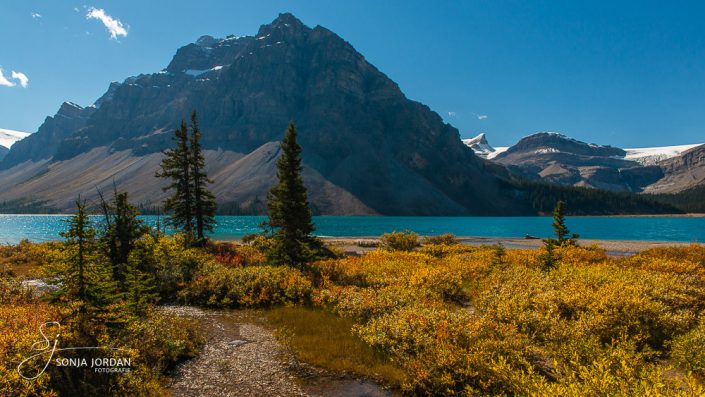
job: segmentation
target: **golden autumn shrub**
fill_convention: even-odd
[[[380,237],[380,241],[384,249],[392,251],[411,251],[420,245],[418,234],[409,231],[401,232],[396,232],[386,233]]]
[[[181,293],[181,298],[189,302],[203,304],[209,306],[236,307],[256,307],[292,303],[301,303],[309,300],[312,289],[312,282],[298,270],[281,266],[253,266],[233,268],[211,263],[203,267]]]
[[[423,239],[423,245],[459,245],[459,240],[455,235],[451,233],[447,233],[445,234],[428,236]]]
[[[314,294],[314,301],[340,315],[356,319],[354,332],[367,343],[406,369],[409,381],[403,386],[406,393],[427,395],[556,395],[560,396],[643,395],[703,395],[702,380],[698,380],[697,369],[701,364],[702,320],[705,316],[705,286],[702,263],[703,249],[698,246],[652,250],[627,258],[608,257],[601,249],[566,246],[555,248],[556,266],[548,271],[542,271],[539,250],[505,250],[498,261],[496,247],[437,246],[424,247],[416,252],[374,251],[363,256],[315,264],[324,281]],[[665,362],[672,362],[681,375],[674,376]],[[694,370],[695,378],[686,374]]]
[[[57,395],[51,386],[51,375],[45,374],[34,380],[26,380],[21,377],[17,370],[18,365],[24,360],[36,352],[32,350],[33,344],[41,340],[39,333],[39,326],[49,320],[55,320],[60,317],[57,309],[44,303],[32,302],[15,302],[11,304],[0,304],[0,361],[0,395],[4,396],[23,395],[52,396]],[[31,360],[21,368],[26,377],[32,377],[40,372],[46,361],[46,357],[41,357],[35,360]]]
[[[705,379],[705,318],[701,318],[699,325],[685,334],[680,335],[673,340],[671,344],[671,356],[678,366],[688,371],[692,371],[695,375]]]

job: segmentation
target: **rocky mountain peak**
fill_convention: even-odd
[[[69,117],[73,118],[76,117],[80,117],[82,112],[85,109],[79,105],[72,102],[67,101],[62,103],[56,115],[57,116]]]
[[[557,132],[539,132],[523,138],[505,152],[497,156],[497,158],[506,157],[513,153],[533,151],[535,154],[550,153],[566,153],[583,156],[592,156],[609,157],[611,156],[624,157],[627,153],[622,149],[610,146],[601,145],[579,141]]]
[[[204,35],[197,39],[197,40],[195,44],[202,47],[211,47],[217,44],[218,40],[213,37],[209,35]]]
[[[462,139],[464,144],[472,149],[476,155],[485,158],[490,154],[496,151],[488,142],[485,133],[481,133],[474,138]]]

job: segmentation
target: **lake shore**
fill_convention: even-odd
[[[695,243],[681,242],[657,241],[640,241],[606,240],[581,239],[577,242],[583,246],[591,246],[595,245],[605,250],[611,255],[627,255],[653,248],[678,246],[679,247],[684,247]],[[457,238],[463,244],[480,246],[481,245],[493,245],[501,243],[507,248],[516,249],[540,249],[543,245],[543,241],[538,239],[466,236]],[[347,252],[363,253],[376,248],[372,247],[367,247],[363,245],[373,245],[379,243],[379,237],[369,236],[371,237],[347,237],[343,238],[337,237],[324,238],[323,240],[342,249]]]
[[[686,247],[692,244],[704,245],[703,243],[691,242],[653,241],[619,240],[585,239],[579,239],[578,244],[582,246],[596,246],[605,250],[608,254],[617,256],[634,254],[649,249],[663,247]],[[543,240],[538,238],[483,237],[479,236],[461,236],[456,238],[463,244],[477,246],[503,244],[505,248],[516,249],[538,249],[543,247]],[[363,236],[361,237],[321,237],[328,244],[337,247],[350,254],[362,254],[375,249],[380,243],[380,236]],[[238,239],[220,240],[221,241],[239,241]]]

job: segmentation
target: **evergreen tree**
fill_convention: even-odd
[[[80,196],[76,203],[77,211],[75,215],[68,220],[68,230],[60,234],[65,238],[63,249],[65,268],[56,274],[62,281],[62,286],[52,298],[56,301],[77,302],[81,326],[87,319],[93,322],[99,322],[110,321],[111,317],[109,307],[117,302],[120,297],[110,269],[100,252],[96,238],[96,232],[86,212],[85,203],[81,203]]]
[[[544,242],[544,251],[538,258],[541,264],[541,267],[544,272],[548,272],[548,271],[556,266],[556,259],[555,255],[554,250],[556,243],[556,239],[545,239]]]
[[[137,218],[139,213],[136,207],[129,202],[127,192],[118,193],[115,188],[113,202],[109,205],[100,193],[101,202],[101,206],[105,215],[105,229],[102,240],[107,249],[107,253],[113,272],[113,278],[118,282],[120,289],[124,291],[125,283],[125,279],[130,253],[134,250],[136,242],[147,232],[148,228],[144,225],[143,221]]]
[[[556,237],[555,243],[559,245],[564,245],[566,244],[575,245],[576,241],[575,241],[579,236],[576,234],[571,235],[565,223],[565,203],[559,199],[553,211],[553,222],[552,226],[554,230]]]
[[[292,121],[288,127],[281,145],[282,154],[277,162],[277,170],[278,184],[273,187],[269,193],[267,205],[269,218],[268,224],[272,229],[273,247],[267,254],[271,262],[290,264],[300,268],[313,258],[316,250],[321,248],[320,241],[313,237],[314,226],[312,220],[312,213],[307,200],[307,192],[303,183],[302,174],[303,169],[301,157],[302,148],[297,142],[297,134],[295,126]]]
[[[157,177],[170,179],[171,183],[163,190],[172,192],[163,205],[165,210],[173,212],[167,222],[184,233],[186,244],[192,244],[194,236],[193,218],[194,214],[193,207],[194,202],[193,193],[193,183],[191,175],[191,154],[189,148],[189,141],[186,123],[182,121],[181,126],[175,130],[174,139],[176,143],[175,148],[164,151],[164,157],[161,163],[161,170],[156,173]]]
[[[207,184],[212,183],[205,172],[205,160],[200,142],[201,134],[195,110],[191,116],[190,156],[191,172],[191,177],[193,181],[193,197],[194,201],[193,206],[195,220],[196,234],[196,245],[202,246],[205,242],[205,231],[212,231],[215,223],[216,203],[214,195],[207,189]]]
[[[130,260],[126,270],[125,281],[125,297],[127,309],[137,316],[142,317],[146,312],[149,306],[158,301],[159,296],[156,292],[156,282],[154,276],[147,272],[140,270],[141,264],[134,256]]]
[[[89,262],[95,259],[93,254],[95,250],[95,237],[96,233],[86,212],[85,203],[82,203],[79,196],[76,202],[76,214],[67,221],[69,229],[59,234],[65,239],[63,249],[64,257],[67,267],[62,287],[58,291],[57,297],[63,296],[75,299],[82,303],[87,302],[88,292]]]

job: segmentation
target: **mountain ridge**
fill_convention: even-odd
[[[514,172],[532,180],[538,180],[567,185],[584,186],[615,191],[627,191],[651,193],[676,193],[705,183],[705,145],[697,144],[623,149],[610,146],[586,143],[555,132],[538,132],[522,138],[515,145],[486,153],[473,147],[470,140],[463,140],[467,145],[489,159],[504,165]],[[489,146],[486,136],[482,134],[483,141]]]
[[[332,197],[349,197],[337,201],[312,195],[312,205],[327,214],[452,215],[460,214],[527,213],[531,206],[503,192],[507,171],[478,158],[460,142],[459,133],[426,105],[408,99],[393,81],[371,64],[346,41],[324,27],[309,28],[291,14],[282,14],[270,24],[262,25],[255,36],[216,38],[204,36],[178,50],[166,68],[160,72],[129,77],[121,83],[111,83],[106,93],[92,105],[84,108],[65,102],[54,116],[48,117],[38,131],[12,148],[0,165],[0,201],[30,197],[68,210],[69,195],[95,196],[95,186],[107,187],[113,178],[123,181],[121,187],[138,196],[146,183],[153,192],[141,195],[145,202],[156,203],[161,196],[156,182],[147,180],[147,173],[129,183],[130,164],[140,164],[171,145],[171,131],[194,109],[200,115],[203,149],[235,158],[247,156],[280,138],[290,119],[297,123],[309,188],[326,186]],[[241,179],[219,178],[212,189],[222,192],[219,203],[264,200],[269,187],[262,183],[251,183],[251,178],[272,182],[273,159],[247,162],[249,168],[240,170]],[[95,162],[108,158],[115,162],[96,170],[85,159]],[[46,188],[55,184],[72,185],[73,189]],[[38,171],[35,175],[19,168],[22,164]],[[222,164],[211,172],[219,174],[229,166]],[[117,153],[128,153],[121,157],[110,157]],[[70,177],[66,169],[78,174]]]

